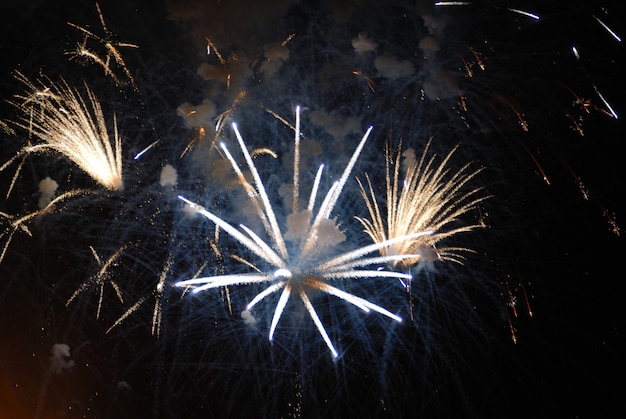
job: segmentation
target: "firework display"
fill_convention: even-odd
[[[3,5],[1,106],[0,203],[0,417],[176,418],[185,417],[527,417],[542,412],[551,417],[623,417],[619,382],[626,371],[620,309],[618,263],[624,252],[620,196],[626,179],[618,150],[623,138],[624,89],[620,84],[625,63],[617,5],[586,2],[565,5],[512,2],[362,2],[246,1],[81,2],[70,0],[61,8],[37,0]]]

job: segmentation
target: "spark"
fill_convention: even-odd
[[[511,108],[510,109],[514,112],[514,113],[522,130],[526,132],[528,132],[529,128],[528,124],[525,119],[523,114],[517,110],[513,104],[512,105],[511,101],[504,97],[498,95],[498,98]]]
[[[615,214],[611,212],[600,203],[597,199],[592,196],[587,188],[583,183],[582,179],[577,175],[575,173],[570,166],[566,164],[571,174],[574,178],[584,200],[588,201],[592,201],[596,203],[600,208],[609,225],[609,230],[617,236],[621,236],[621,229],[616,219]]]
[[[473,3],[472,2],[452,1],[443,1],[441,2],[437,2],[436,1],[435,6],[465,6],[470,5]]]
[[[571,114],[567,113],[566,114],[566,115],[571,121],[573,125],[572,129],[576,130],[581,137],[584,137],[584,131],[580,123],[578,123],[574,117]]]
[[[473,77],[473,72],[471,68],[467,62],[461,55],[457,53],[457,55],[463,64],[465,71],[468,77]]]
[[[315,199],[318,193],[320,168],[310,194],[309,204],[306,210],[299,210],[298,200],[294,199],[292,210],[286,221],[287,232],[280,228],[263,182],[235,123],[232,127],[248,168],[252,175],[254,185],[248,182],[226,145],[222,144],[222,149],[229,160],[256,212],[264,227],[269,240],[261,238],[258,234],[241,223],[238,229],[220,217],[182,196],[178,198],[208,219],[240,244],[272,267],[265,270],[243,273],[194,278],[177,282],[178,287],[194,286],[193,293],[235,285],[263,284],[268,286],[253,298],[245,309],[249,311],[271,294],[281,291],[272,319],[268,337],[271,342],[289,300],[294,297],[301,301],[334,359],[339,355],[311,300],[312,293],[321,292],[334,296],[367,312],[375,311],[399,322],[401,318],[388,310],[365,299],[340,289],[330,284],[332,280],[365,279],[411,279],[410,275],[391,271],[366,268],[372,265],[381,265],[392,261],[413,258],[417,255],[394,255],[379,257],[367,256],[389,246],[399,245],[403,242],[430,235],[431,231],[420,231],[372,244],[329,257],[337,245],[346,239],[331,217],[333,210],[371,132],[372,126],[366,131],[339,178],[330,188],[316,210]],[[294,189],[299,191],[299,159],[294,157]],[[299,148],[299,107],[296,107],[295,148]],[[286,241],[293,245],[286,247]]]
[[[155,299],[155,303],[153,311],[152,324],[151,334],[154,336],[160,337],[161,324],[162,316],[163,294],[165,289],[165,281],[170,268],[172,264],[171,258],[168,258],[168,261],[164,267],[159,278],[159,281],[154,291]]]
[[[0,168],[0,172],[4,170],[14,162],[21,158],[20,162],[18,164],[15,172],[8,187],[7,192],[5,197],[7,200],[10,196],[20,174],[27,157],[28,157],[28,154],[20,151],[13,157],[3,164]]]
[[[507,8],[509,11],[525,16],[529,17],[536,20],[540,20],[540,17],[537,15],[530,12],[524,11],[519,9],[511,8]]]
[[[516,344],[518,340],[516,330],[514,323],[514,318],[518,318],[523,311],[518,307],[522,307],[525,309],[525,313],[530,319],[534,316],[531,304],[531,300],[523,280],[514,281],[514,285],[512,285],[512,278],[508,275],[504,275],[503,280],[503,284],[507,293],[502,295],[504,300],[505,306],[509,308],[505,311],[509,329],[513,343]],[[523,307],[520,301],[520,292],[523,299]]]
[[[459,104],[460,104],[463,111],[467,112],[468,108],[467,109],[467,104],[465,98],[461,95],[459,95]]]
[[[275,159],[279,156],[272,150],[268,148],[264,147],[261,148],[258,148],[251,151],[250,154],[252,158],[256,158],[256,156],[264,155],[268,155]]]
[[[61,202],[73,197],[89,193],[89,191],[82,189],[76,189],[64,193],[56,197],[48,203],[45,207],[38,210],[30,213],[19,218],[11,222],[12,227],[17,227],[22,225],[26,222],[34,218],[48,213],[52,211],[55,207],[57,203]]]
[[[138,160],[140,158],[148,151],[158,144],[160,141],[161,140],[156,140],[134,156],[134,160]]]
[[[226,61],[222,56],[219,51],[213,43],[210,38],[206,37],[205,38],[207,42],[207,55],[210,55],[212,50],[215,54],[219,61],[221,65],[225,67],[227,66],[227,62]]]
[[[372,79],[368,76],[364,74],[361,70],[356,70],[352,71],[352,74],[365,80],[369,88],[372,93],[376,93],[376,85]]]
[[[168,259],[162,271],[157,284],[151,294],[144,295],[140,298],[119,317],[106,331],[107,334],[119,325],[136,311],[147,301],[150,296],[155,296],[155,302],[152,317],[152,323],[151,334],[159,338],[161,329],[162,311],[164,294],[166,287],[166,278],[172,264],[171,258]]]
[[[533,161],[539,171],[541,176],[545,183],[550,187],[551,183],[546,173],[533,153],[524,145],[523,145],[525,149]]]
[[[296,35],[296,33],[291,33],[293,34],[288,35],[286,39],[281,43],[281,46],[286,46]]]
[[[111,77],[114,81],[117,86],[121,83],[115,73],[111,70],[109,64],[100,58],[96,53],[92,51],[87,48],[87,42],[89,38],[88,36],[84,36],[82,43],[77,44],[75,50],[64,53],[67,55],[71,55],[70,60],[80,57],[94,62],[102,67],[106,75]]]
[[[380,247],[380,253],[395,266],[406,268],[417,263],[431,263],[435,260],[448,260],[461,263],[462,259],[458,252],[470,250],[462,248],[445,248],[438,249],[434,246],[442,240],[463,232],[471,231],[481,225],[475,224],[446,228],[488,197],[479,195],[480,188],[461,193],[462,188],[483,169],[469,170],[471,164],[467,164],[451,176],[447,165],[458,146],[452,149],[437,167],[435,163],[436,154],[427,159],[429,140],[420,159],[409,161],[405,177],[401,178],[400,170],[401,162],[400,145],[394,155],[388,146],[386,160],[386,213],[381,209],[370,177],[366,174],[366,186],[359,180],[361,194],[369,211],[370,219],[356,217],[366,232],[375,243],[387,243],[398,237],[422,231],[432,231],[430,235],[421,235]],[[393,258],[413,254],[414,256]]]
[[[122,70],[131,85],[136,92],[139,92],[134,80],[126,64],[118,50],[119,47],[139,48],[137,45],[116,41],[113,33],[109,31],[98,3],[96,3],[96,7],[101,25],[104,33],[103,37],[99,36],[84,28],[68,21],[69,25],[81,31],[84,35],[83,42],[77,45],[76,51],[66,53],[78,57],[85,57],[94,61],[104,69],[106,75],[110,75],[118,87],[120,83],[119,78],[115,75],[111,69],[111,56],[117,64]],[[103,59],[93,52],[87,49],[86,45],[89,38],[99,41],[106,49],[106,57]]]
[[[620,237],[621,235],[621,229],[617,221],[615,214],[608,209],[603,206],[597,199],[593,199],[600,208],[609,225],[609,229],[615,236]]]
[[[574,104],[579,105],[587,114],[591,114],[591,110],[594,110],[608,116],[618,119],[617,115],[594,84],[592,84],[596,92],[605,105],[609,110],[602,108],[594,103],[591,99],[586,99],[582,98],[575,93],[572,89],[565,85],[562,85],[575,97]],[[579,132],[583,130],[580,129]],[[581,134],[582,137],[582,131]]]
[[[620,42],[622,41],[621,39],[616,32],[615,32],[607,25],[600,19],[597,16],[593,15],[594,19],[613,37],[616,41]]]
[[[46,214],[55,208],[56,204],[72,197],[86,193],[88,191],[77,189],[61,194],[49,202],[45,207],[38,210],[22,216],[18,218],[9,214],[0,211],[0,216],[9,222],[10,233],[8,229],[0,234],[0,240],[6,236],[6,240],[0,252],[0,264],[5,256],[9,246],[15,233],[18,229],[32,237],[32,234],[28,228],[26,222],[39,216]]]
[[[211,142],[210,148],[211,150],[216,147],[217,140],[221,136],[225,126],[225,121],[229,120],[243,99],[246,97],[247,93],[245,90],[241,90],[235,98],[229,108],[214,118],[215,123],[214,136]],[[198,142],[206,136],[206,131],[204,127],[199,127],[198,131],[199,135],[191,139],[181,153],[179,157],[180,158],[184,157],[189,151],[193,149]]]
[[[512,312],[514,317],[518,318],[517,307],[517,298],[514,294],[512,290],[508,279],[505,278],[504,281],[506,288],[507,294],[505,300],[505,305],[510,308]],[[509,329],[513,343],[516,344],[517,340],[516,330],[511,315],[508,310],[506,310],[507,324],[508,322]]]
[[[13,135],[14,133],[13,131],[8,124],[7,125],[4,121],[0,120],[0,129],[6,133],[7,134]]]
[[[297,129],[296,128],[293,124],[288,121],[283,117],[271,109],[267,108],[264,108],[266,112],[271,115],[286,126],[287,127],[293,130]]]
[[[66,302],[66,306],[72,303],[78,295],[89,289],[95,284],[98,288],[98,295],[99,293],[96,315],[96,319],[99,319],[102,305],[104,290],[104,284],[108,281],[114,290],[119,301],[123,304],[124,302],[121,290],[116,282],[111,279],[109,269],[119,258],[127,246],[123,245],[104,262],[102,260],[93,247],[89,246],[93,256],[97,263],[99,268],[97,273],[93,275],[78,288]]]
[[[607,107],[614,119],[618,119],[618,115],[617,114],[608,102],[600,92],[596,86],[595,84],[591,84],[596,92],[606,107]]]
[[[479,65],[480,69],[484,71],[486,67],[486,66],[483,61],[480,57],[479,53],[474,50],[474,49],[470,47],[470,50],[474,56],[478,65]]]
[[[529,317],[533,317],[533,313],[529,297],[523,282],[520,283],[522,290],[523,294],[526,308]]]
[[[114,324],[109,327],[105,333],[109,333],[116,327],[120,324],[133,313],[148,299],[149,295],[144,295],[132,306],[121,316],[114,322]]]
[[[114,133],[113,142],[109,138],[103,113],[98,99],[85,83],[86,101],[77,89],[69,86],[63,79],[57,84],[46,78],[48,85],[38,79],[39,88],[20,73],[15,76],[31,90],[24,96],[16,96],[23,101],[11,103],[25,113],[16,124],[38,138],[42,143],[23,147],[25,153],[55,151],[68,158],[100,184],[110,190],[123,190],[122,169],[121,140],[118,134],[115,114],[113,118]]]
[[[573,170],[567,163],[566,166],[569,170],[572,176],[573,176],[578,187],[584,200],[588,201],[590,197],[590,195],[589,191],[584,184],[582,180]]]
[[[223,68],[226,75],[227,90],[230,90],[231,74],[228,64],[227,60],[223,58],[219,51],[210,38],[206,37],[207,45],[207,55],[210,55],[211,51],[214,51],[215,54]]]
[[[30,236],[32,236],[32,234],[26,226],[22,223],[14,224],[13,220],[14,216],[4,212],[0,211],[0,218],[8,221],[10,226],[10,230],[3,227],[3,231],[0,235],[0,239],[6,237],[6,240],[0,252],[0,264],[4,258],[15,233],[18,229],[18,228]]]

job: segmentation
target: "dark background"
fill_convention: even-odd
[[[453,52],[472,44],[485,55],[490,73],[463,84],[471,111],[459,113],[455,98],[433,101],[415,99],[422,79],[395,83],[377,79],[378,92],[370,95],[366,85],[331,75],[331,88],[321,75],[329,68],[340,68],[339,57],[351,48],[347,40],[332,34],[370,32],[390,54],[416,61],[416,74],[424,74],[415,44],[425,34],[420,14],[428,6],[393,2],[384,7],[373,3],[267,5],[267,16],[259,16],[258,27],[237,28],[230,45],[228,29],[215,38],[229,51],[250,51],[249,44],[281,41],[290,33],[300,34],[288,45],[301,79],[285,73],[282,88],[262,95],[262,78],[250,80],[250,98],[284,111],[297,101],[359,114],[364,124],[374,123],[381,134],[374,141],[381,151],[388,131],[409,139],[417,124],[426,136],[455,138],[437,146],[443,151],[461,141],[461,160],[476,160],[487,167],[479,179],[493,197],[482,207],[489,227],[461,243],[477,251],[461,274],[476,278],[469,289],[441,290],[429,324],[420,326],[446,331],[425,335],[404,329],[386,334],[374,328],[367,351],[345,342],[348,355],[336,363],[328,361],[325,347],[297,352],[298,345],[271,348],[242,332],[238,317],[205,312],[202,303],[184,307],[173,290],[164,301],[161,338],[150,336],[155,284],[167,258],[193,260],[193,252],[179,243],[191,234],[176,215],[176,200],[164,192],[139,192],[138,185],[152,184],[162,164],[176,161],[189,136],[175,110],[181,103],[211,96],[223,111],[228,95],[214,94],[194,73],[205,58],[197,21],[173,22],[162,2],[100,2],[108,28],[120,41],[140,45],[139,50],[120,48],[141,93],[113,84],[96,65],[69,60],[65,53],[83,37],[68,21],[102,35],[94,3],[28,1],[0,5],[0,97],[8,100],[22,88],[12,74],[16,69],[29,77],[61,75],[69,81],[90,80],[106,108],[119,114],[120,130],[129,143],[124,152],[127,183],[124,194],[104,193],[80,198],[28,224],[33,237],[16,231],[0,267],[0,418],[43,417],[423,417],[507,417],[620,418],[626,415],[626,396],[622,261],[626,254],[623,231],[616,232],[608,220],[624,221],[623,121],[576,104],[564,84],[602,109],[594,84],[621,118],[626,110],[623,82],[625,48],[597,24],[596,15],[624,37],[616,2],[478,3],[459,12],[452,11],[444,43]],[[64,180],[64,187],[97,187],[68,163],[47,155],[28,158],[13,194],[0,200],[0,211],[17,216],[33,211],[38,179],[49,175]],[[79,303],[64,307],[69,296],[97,267],[87,246],[96,245],[107,256],[125,242],[131,243],[128,258],[111,270],[114,277],[134,278],[123,306],[118,303],[111,288],[105,287],[104,304],[113,308],[95,320],[96,293],[84,293]],[[47,375],[49,351],[53,343],[68,343],[75,368],[58,375]],[[24,136],[3,134],[0,164],[10,159],[25,142]],[[204,187],[189,171],[179,167],[181,188],[200,194]],[[111,333],[105,331],[130,305],[146,297],[146,303]],[[162,141],[152,158],[133,163],[133,155],[155,140]],[[501,98],[517,105],[531,128],[525,133]],[[535,11],[543,19],[534,25],[506,8]],[[579,136],[565,116],[566,111],[583,122],[586,136]],[[0,173],[3,196],[15,170],[11,165]],[[16,109],[6,102],[0,106],[2,121],[13,120]],[[441,65],[464,74],[454,52]],[[236,23],[236,11],[257,10],[243,3],[240,9],[222,6]],[[385,339],[397,340],[397,356],[389,355]],[[517,301],[518,317],[513,317],[507,286]],[[591,197],[584,200],[575,177],[583,181]],[[571,57],[571,44],[583,52],[580,62]],[[9,224],[3,220],[2,247],[9,233]],[[199,15],[215,9],[191,7],[186,8]],[[543,181],[539,168],[547,174],[550,184]],[[533,314],[524,306],[526,294]]]

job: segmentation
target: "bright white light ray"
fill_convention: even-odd
[[[472,2],[452,1],[443,1],[441,2],[437,2],[436,1],[435,6],[465,6],[470,5],[473,3]]]
[[[592,86],[602,101],[609,110],[614,119],[618,119],[618,115],[608,102],[600,92],[594,83]]]
[[[311,212],[313,211],[316,197],[324,167],[323,163],[319,168],[315,178],[311,194],[308,205],[307,210]]]
[[[594,15],[593,17],[617,42],[621,42],[621,37],[615,32],[607,25],[601,20],[596,16]]]
[[[134,156],[134,160],[139,160],[144,154],[155,146],[159,143],[159,140],[156,140],[145,148],[139,152]]]
[[[220,217],[182,196],[178,197],[272,267],[267,272],[234,274],[196,278],[176,282],[177,287],[195,287],[193,293],[215,288],[234,285],[267,284],[266,288],[255,296],[245,308],[250,311],[260,302],[273,293],[282,290],[272,317],[268,338],[272,340],[284,311],[292,295],[297,296],[304,306],[333,357],[337,357],[338,353],[331,340],[310,299],[311,292],[322,292],[336,297],[357,307],[366,312],[375,311],[399,322],[401,318],[388,310],[373,303],[329,284],[331,280],[411,279],[411,275],[379,269],[381,265],[390,266],[393,261],[414,258],[418,255],[385,255],[373,257],[369,255],[390,246],[412,240],[424,235],[430,235],[431,231],[417,232],[372,244],[329,257],[333,249],[344,237],[330,217],[357,160],[372,130],[371,126],[363,136],[340,177],[329,189],[316,212],[314,212],[323,166],[318,167],[306,210],[299,212],[298,205],[300,182],[300,125],[299,106],[296,110],[294,168],[294,200],[291,217],[306,221],[306,225],[294,232],[290,231],[289,241],[294,245],[287,248],[285,236],[286,231],[281,230],[264,185],[235,123],[233,129],[243,155],[254,180],[254,185],[247,181],[236,161],[224,144],[222,148],[254,208],[258,217],[263,223],[268,239],[264,239],[260,235],[243,225],[238,229]],[[377,269],[365,269],[374,265]]]
[[[518,9],[512,8],[508,8],[508,10],[514,13],[529,17],[536,20],[540,20],[540,17],[537,15],[536,14],[525,11]]]

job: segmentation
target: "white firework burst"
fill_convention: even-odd
[[[335,358],[339,355],[311,301],[311,293],[326,293],[351,304],[366,312],[375,311],[401,323],[402,318],[388,310],[363,298],[331,285],[334,280],[387,278],[408,280],[412,277],[408,274],[379,269],[381,266],[402,260],[420,258],[414,254],[390,255],[370,255],[386,247],[432,233],[428,231],[417,232],[361,247],[330,257],[329,252],[346,238],[331,217],[335,206],[371,132],[372,126],[366,131],[347,164],[340,178],[331,186],[319,205],[316,204],[318,191],[324,166],[320,166],[316,174],[306,209],[300,210],[298,206],[300,167],[300,108],[296,107],[293,190],[294,194],[292,212],[286,219],[286,225],[281,229],[262,180],[236,124],[232,127],[254,183],[249,182],[225,144],[221,143],[221,149],[230,162],[239,181],[244,188],[268,236],[267,240],[243,224],[235,227],[220,217],[182,196],[178,197],[204,216],[271,267],[265,271],[195,278],[177,282],[178,287],[194,287],[194,293],[210,289],[235,285],[263,284],[268,286],[250,301],[245,309],[249,312],[269,295],[281,291],[273,316],[269,332],[269,340],[273,339],[274,333],[289,299],[293,296],[303,304],[321,336]]]

